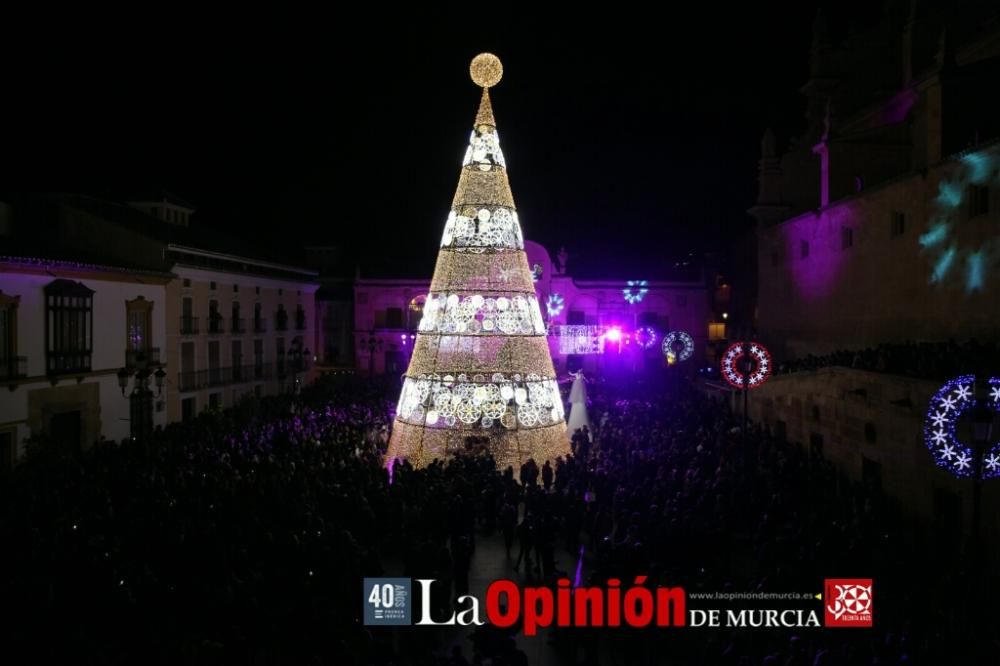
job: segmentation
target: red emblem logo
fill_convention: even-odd
[[[873,627],[872,579],[825,579],[824,590],[825,627]]]

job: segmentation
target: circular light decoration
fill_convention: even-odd
[[[623,289],[623,295],[626,301],[631,304],[640,303],[648,292],[648,282],[645,280],[628,280],[626,288]]]
[[[481,87],[486,88],[495,86],[501,80],[503,73],[503,68],[499,58],[491,53],[486,52],[478,55],[472,60],[470,67],[470,75],[475,84]]]
[[[688,360],[692,356],[694,349],[694,342],[691,336],[687,333],[683,331],[671,331],[664,337],[662,345],[662,352],[667,358],[669,362],[684,361]]]
[[[722,373],[728,383],[737,388],[744,388],[744,381],[749,388],[755,388],[763,384],[769,377],[771,370],[771,358],[769,352],[758,342],[735,342],[727,348],[722,360]],[[749,355],[756,365],[748,375],[739,367],[744,356],[744,346],[749,347]]]
[[[924,439],[937,464],[958,477],[971,477],[974,471],[974,448],[963,443],[956,437],[956,426],[961,416],[976,406],[978,402],[974,394],[975,375],[964,375],[946,382],[931,399],[924,425]],[[1000,442],[988,442],[984,454],[982,474],[984,478],[1000,477]],[[1000,412],[1000,378],[993,377],[988,380],[990,394],[985,404],[992,412]]]
[[[656,330],[649,326],[644,326],[639,328],[635,331],[634,338],[638,346],[643,349],[651,349],[655,345],[657,338]]]
[[[564,297],[557,293],[553,293],[548,296],[546,303],[546,309],[549,317],[556,317],[563,311],[565,304]]]

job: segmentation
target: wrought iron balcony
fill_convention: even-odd
[[[300,316],[296,316],[296,321],[295,326],[297,331],[302,331],[306,330],[306,318],[304,314]]]
[[[214,387],[257,380],[272,378],[271,364],[260,364],[258,365],[239,365],[227,367],[212,368],[195,371],[178,373],[178,386],[180,391],[192,391],[210,387]]]
[[[125,365],[128,368],[135,368],[142,369],[151,366],[157,366],[161,364],[159,348],[148,348],[139,350],[131,349],[127,349]]]
[[[241,334],[245,332],[245,319],[235,317],[231,319],[231,332],[235,334]]]
[[[72,351],[52,352],[47,352],[47,375],[79,374],[91,372],[91,358],[92,352],[89,350]]]
[[[262,318],[254,318],[254,333],[265,333],[267,330],[267,322],[266,318],[260,317]]]
[[[219,334],[223,333],[225,328],[224,323],[224,319],[220,314],[211,315],[208,319],[208,332],[211,334]]]
[[[27,357],[23,356],[14,356],[0,360],[0,379],[7,380],[23,378],[27,376]]]

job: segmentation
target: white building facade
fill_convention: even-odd
[[[168,423],[162,394],[157,394],[154,373],[161,368],[160,350],[166,339],[166,290],[171,274],[20,257],[1,257],[0,268],[0,382],[6,390],[0,391],[0,466],[8,467],[24,454],[27,439],[50,440],[70,449],[87,448],[99,439],[123,440],[134,432],[135,402],[131,399],[139,374],[148,382],[144,416],[150,428]],[[124,387],[118,378],[123,369]]]

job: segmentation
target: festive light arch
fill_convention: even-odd
[[[622,289],[624,298],[630,304],[640,303],[648,292],[648,282],[645,280],[628,280],[626,288]]]
[[[667,358],[682,362],[688,360],[693,355],[694,349],[694,342],[692,337],[687,333],[683,331],[671,331],[664,336],[662,344],[662,352]],[[676,349],[679,345],[680,349]]]
[[[654,347],[658,337],[655,329],[650,326],[644,326],[637,329],[633,336],[638,347],[644,350],[650,349]]]
[[[735,342],[727,348],[722,360],[722,373],[728,383],[737,388],[744,389],[744,381],[749,388],[756,388],[763,384],[770,376],[772,363],[770,354],[764,346],[756,342]],[[756,363],[756,367],[748,376],[739,366],[744,354],[744,346],[748,347],[749,354]]]
[[[974,448],[959,441],[956,433],[957,425],[961,416],[976,406],[978,402],[974,393],[975,375],[963,375],[948,381],[941,387],[930,401],[924,425],[924,436],[925,444],[934,457],[936,464],[958,477],[971,477],[974,471]],[[1000,477],[1000,442],[989,442],[984,453],[982,474],[984,478]],[[988,380],[990,395],[984,404],[993,412],[1000,412],[1000,378],[992,377]]]
[[[546,309],[549,317],[557,317],[563,310],[565,305],[565,301],[563,296],[557,293],[550,293],[546,302]]]

